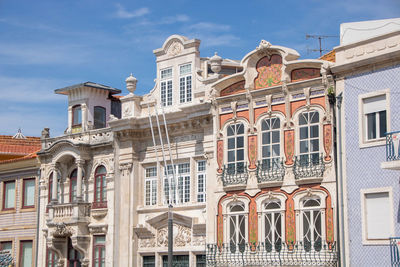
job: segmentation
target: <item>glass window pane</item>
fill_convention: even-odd
[[[81,124],[82,117],[81,114],[81,106],[75,106],[77,107],[73,107],[73,125],[76,125]]]
[[[300,138],[301,140],[309,138],[308,137],[308,127],[301,127],[300,130]]]
[[[1,250],[0,251],[3,251],[12,252],[12,243],[11,241],[7,241],[5,242],[1,242],[0,244],[0,248]]]
[[[311,126],[310,129],[310,137],[312,138],[317,137],[319,136],[318,129],[319,128],[318,125],[313,125],[315,126]]]
[[[235,160],[235,151],[228,151],[228,162],[234,162]]]
[[[385,134],[387,130],[386,112],[387,111],[382,111],[380,112],[379,113],[379,137],[385,137]]]
[[[269,128],[269,126],[265,120],[263,120],[261,125],[262,131],[268,130]]]
[[[262,133],[262,144],[269,144],[269,137],[270,133],[269,132],[267,133],[263,132],[265,133]]]
[[[237,149],[237,161],[243,161],[244,159],[244,151],[243,149],[239,149],[238,151]]]
[[[15,206],[15,181],[11,182],[6,182],[5,185],[5,192],[4,207],[5,209],[14,208]]]
[[[269,146],[263,146],[262,149],[262,156],[263,158],[268,157],[268,152]]]
[[[273,131],[272,134],[272,143],[279,143],[280,138],[279,137],[279,131]]]
[[[275,118],[273,119],[272,120],[272,129],[279,129],[280,127],[280,120],[279,118]]]
[[[317,139],[315,140],[311,140],[310,143],[311,147],[310,148],[310,152],[314,152],[319,151],[319,140]]]
[[[241,137],[237,137],[237,148],[241,148],[244,147],[244,138],[242,135]]]
[[[276,157],[280,155],[280,146],[278,143],[277,145],[273,145],[272,148],[272,157]]]
[[[24,180],[24,206],[34,206],[35,190],[35,181],[34,179],[30,179],[28,180]]]
[[[106,127],[106,109],[102,107],[98,106],[94,107],[94,128],[97,129]]]
[[[23,241],[21,245],[22,252],[21,253],[21,267],[32,267],[32,246],[32,241]]]
[[[105,244],[105,236],[103,235],[99,236],[95,236],[95,243],[96,245],[101,244]]]
[[[307,117],[308,113],[302,113],[301,115],[300,113],[299,120],[299,125],[303,125],[307,124]]]
[[[308,141],[300,141],[300,153],[307,153],[309,151],[308,148]]]
[[[376,113],[371,113],[366,115],[367,117],[367,139],[376,139]]]
[[[233,136],[234,134],[234,130],[233,129],[234,125],[229,125],[227,128],[227,136]]]
[[[235,147],[235,138],[229,138],[228,141],[228,149],[234,149]]]
[[[242,124],[238,124],[236,125],[237,129],[237,134],[244,134],[244,125]]]
[[[318,123],[319,121],[319,113],[317,112],[312,112],[310,113],[311,123]]]

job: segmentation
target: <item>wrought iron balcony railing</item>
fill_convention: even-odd
[[[397,132],[392,132],[386,133],[386,161],[391,161],[400,160],[400,131],[395,131]]]
[[[400,253],[399,249],[400,243],[400,237],[393,237],[389,239],[390,241],[390,246],[391,262],[391,266],[395,267],[399,267],[400,265]]]
[[[216,244],[206,244],[206,256],[207,266],[337,266],[338,256],[335,242],[329,243],[320,241],[315,243],[305,242],[297,242],[291,245],[281,242],[273,244],[261,242],[254,244],[247,243],[235,244],[223,244],[220,246]]]
[[[304,155],[296,156],[295,159],[293,171],[295,176],[296,181],[297,180],[305,178],[316,177],[322,177],[325,169],[325,164],[323,160],[323,156],[321,153],[320,155],[316,154],[313,154],[309,155]]]
[[[224,165],[224,166],[222,174],[222,178],[223,186],[229,186],[234,185],[247,184],[248,176],[247,164],[243,163],[232,163],[234,164],[230,164]]]
[[[272,182],[279,181],[283,181],[283,178],[285,174],[285,169],[283,163],[283,161],[279,159],[275,160],[273,159],[269,159],[271,160],[263,160],[258,162],[256,172],[257,179],[258,183]]]

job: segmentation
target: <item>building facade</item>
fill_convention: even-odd
[[[41,218],[39,226],[39,266],[165,266],[167,262],[168,242],[168,210],[172,204],[173,226],[174,262],[180,266],[257,266],[274,265],[278,262],[287,264],[336,266],[337,261],[336,226],[336,176],[333,141],[334,123],[332,105],[327,94],[334,90],[334,83],[328,71],[332,63],[322,60],[298,60],[299,54],[293,49],[272,45],[264,40],[240,61],[220,58],[217,54],[211,57],[200,57],[200,40],[173,35],[166,40],[161,48],[154,50],[157,73],[154,88],[144,96],[134,95],[137,81],[132,75],[126,79],[128,95],[119,98],[120,90],[89,82],[56,90],[56,93],[68,95],[68,128],[63,136],[51,138],[47,129],[42,134],[40,195]]]
[[[38,204],[38,188],[40,164],[35,153],[40,150],[40,137],[25,137],[20,132],[14,136],[0,136],[0,194],[1,198],[0,219],[0,263],[8,266],[11,263],[18,267],[34,267],[36,261]]]
[[[400,126],[399,107],[398,103],[400,90],[399,76],[400,72],[400,27],[393,28],[400,19],[375,21],[343,24],[341,28],[342,45],[335,48],[336,54],[336,64],[331,69],[336,78],[336,91],[342,96],[341,117],[337,119],[343,130],[337,133],[342,136],[342,148],[341,161],[343,165],[344,233],[344,247],[346,263],[350,266],[389,266],[391,262],[389,243],[389,238],[399,236],[400,226],[398,218],[399,188],[399,168],[398,131]],[[372,32],[364,31],[357,39],[353,39],[355,35],[346,36],[347,29],[356,31],[356,29],[371,28]]]

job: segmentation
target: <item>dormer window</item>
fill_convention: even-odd
[[[166,68],[168,69],[161,70],[161,102],[163,106],[168,106],[172,105],[172,68]]]
[[[94,109],[94,127],[95,129],[104,128],[106,127],[106,109],[103,107],[99,106],[95,106]]]
[[[180,103],[191,102],[192,98],[192,81],[191,68],[191,64],[180,65]]]
[[[81,105],[75,105],[74,107],[73,105],[72,112],[73,116],[72,121],[72,126],[76,126],[81,125],[82,121],[82,114]]]

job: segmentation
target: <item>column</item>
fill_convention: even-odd
[[[83,168],[84,160],[78,159],[77,162],[77,202],[81,202],[83,200],[82,195],[82,172]]]
[[[87,106],[84,102],[82,105],[81,103],[82,119],[82,131],[84,131],[88,130],[87,123],[88,119],[87,121]]]
[[[72,116],[73,118],[72,110],[72,106],[69,106],[68,109],[68,127],[67,131],[69,134],[72,130]]]
[[[54,169],[53,173],[52,188],[52,195],[51,202],[54,204],[58,202],[57,186],[58,184],[58,172],[56,168],[52,168]]]

